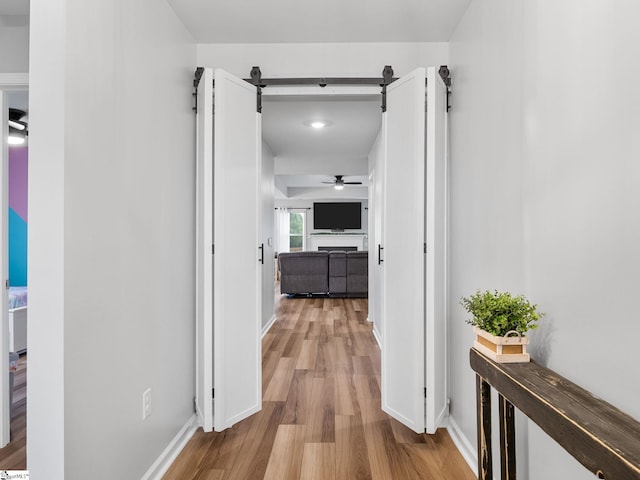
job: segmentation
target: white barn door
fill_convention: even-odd
[[[425,371],[424,316],[424,212],[425,106],[425,68],[418,68],[387,86],[387,101],[384,163],[383,222],[384,226],[382,248],[384,287],[383,299],[382,372],[382,409],[390,415],[416,432],[423,433],[425,429],[424,383]]]
[[[447,98],[446,87],[435,67],[429,67],[427,71],[426,163],[426,218],[425,232],[427,249],[426,254],[425,348],[426,362],[425,382],[426,390],[426,433],[433,433],[441,426],[448,412],[447,363],[447,310],[448,280],[447,276],[448,242],[448,193]]]
[[[214,143],[214,227],[213,231],[214,257],[214,314],[214,429],[220,432],[261,409],[262,400],[261,335],[261,269],[264,259],[259,241],[260,233],[261,115],[257,112],[256,87],[220,69],[216,69],[214,74],[215,86]]]
[[[433,433],[442,422],[439,398],[446,398],[446,359],[441,356],[446,344],[446,331],[440,327],[445,325],[444,308],[446,257],[435,259],[440,254],[447,255],[440,241],[444,232],[439,230],[447,217],[439,200],[444,186],[435,185],[444,180],[436,177],[443,169],[434,169],[435,164],[441,164],[445,161],[436,157],[444,150],[430,143],[442,139],[426,130],[436,124],[425,111],[427,69],[418,68],[389,85],[387,89],[387,110],[383,124],[385,129],[383,216],[384,229],[382,247],[384,286],[383,300],[382,369],[382,409],[396,419],[418,433]],[[435,69],[430,68],[428,83],[436,83],[439,79],[434,79]],[[437,249],[431,242],[437,239]],[[436,107],[430,100],[429,108]]]
[[[213,261],[212,253],[213,235],[213,70],[205,69],[198,86],[197,101],[196,204],[196,403],[196,410],[199,422],[206,432],[212,431],[213,425]]]
[[[197,206],[197,251],[196,406],[203,429],[221,431],[261,409],[261,266],[264,260],[259,243],[259,187],[261,156],[261,130],[260,115],[256,110],[256,87],[220,69],[214,71],[205,68],[198,89]]]

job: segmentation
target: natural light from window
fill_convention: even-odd
[[[289,252],[296,252],[303,251],[304,227],[304,214],[297,212],[290,212],[289,217]]]

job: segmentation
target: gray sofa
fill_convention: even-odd
[[[334,297],[368,297],[368,251],[352,251],[348,252],[340,251],[313,251],[311,252],[297,252],[281,253],[277,256],[280,273],[280,290],[282,294],[322,294]]]
[[[368,297],[368,252],[364,251],[354,251],[352,252],[347,252],[347,297]]]

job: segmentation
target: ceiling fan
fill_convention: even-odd
[[[343,179],[343,175],[334,175],[336,180],[327,182],[323,182],[321,183],[334,185],[335,190],[342,190],[344,187],[344,185],[362,185],[362,182],[358,181],[354,182],[345,182]]]
[[[26,137],[28,134],[28,124],[24,119],[27,113],[19,109],[9,108],[9,132],[8,143],[11,145],[20,145],[25,143]]]

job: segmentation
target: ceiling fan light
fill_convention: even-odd
[[[10,119],[9,122],[9,126],[18,130],[20,130],[22,131],[26,129],[26,125],[24,122]]]
[[[344,185],[340,183],[341,184],[337,183],[334,186],[335,190],[342,190],[344,189]]]
[[[13,127],[9,127],[9,135],[7,140],[9,145],[21,145],[25,143],[26,139],[25,132],[19,130]]]
[[[25,139],[24,137],[14,136],[9,136],[8,139],[8,144],[11,145],[22,145],[25,143]]]
[[[9,111],[9,135],[7,140],[9,145],[21,145],[25,143],[27,133],[27,123],[21,120],[26,117],[26,112],[18,109],[10,108]]]

